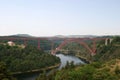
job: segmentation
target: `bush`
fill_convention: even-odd
[[[106,78],[110,76],[110,74],[105,71],[101,70],[100,71],[96,71],[94,75],[93,76],[94,79],[92,80],[108,80]]]
[[[98,62],[94,62],[89,65],[93,66],[95,68],[100,68],[102,65],[102,63]]]
[[[115,74],[118,74],[116,75],[120,74],[120,69],[118,65],[117,65],[115,69]]]

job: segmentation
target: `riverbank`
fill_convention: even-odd
[[[55,66],[45,67],[47,68],[36,69],[28,71],[20,72],[15,72],[11,74],[13,75],[17,75],[21,74],[30,73],[41,72],[45,70],[46,71],[59,67],[61,64],[61,63],[57,64],[53,65]]]
[[[91,61],[81,56],[77,55],[74,55],[83,61],[84,62],[88,64],[92,62]]]

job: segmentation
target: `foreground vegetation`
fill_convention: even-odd
[[[94,63],[78,66],[77,67],[70,65],[72,64],[66,65],[66,67],[61,70],[57,71],[55,71],[49,75],[47,76],[46,77],[45,73],[41,74],[36,80],[120,80],[120,59],[116,59],[112,60],[106,63],[94,62]]]
[[[17,79],[13,78],[11,74],[6,67],[6,64],[4,62],[0,62],[0,80],[15,80]]]

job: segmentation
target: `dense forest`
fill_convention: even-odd
[[[60,63],[60,59],[57,57],[50,54],[43,52],[45,51],[39,50],[35,47],[31,46],[28,46],[24,48],[19,48],[21,47],[16,46],[2,45],[1,43],[0,48],[0,61],[4,62],[5,64],[6,62],[6,67],[12,72],[24,72],[33,70],[37,69],[46,68],[57,64]]]
[[[74,66],[72,61],[72,63],[67,63],[65,67],[61,70],[55,71],[49,75],[47,76],[46,77],[45,72],[39,76],[36,80],[120,80],[120,37],[113,37],[113,39],[112,43],[108,45],[103,45],[102,43],[104,42],[99,42],[99,44],[97,44],[97,46],[98,50],[96,55],[91,57],[93,61],[89,64],[82,65],[78,66]]]

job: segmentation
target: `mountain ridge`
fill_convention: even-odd
[[[28,34],[16,34],[14,35],[10,35],[8,36],[17,37],[36,37]]]

